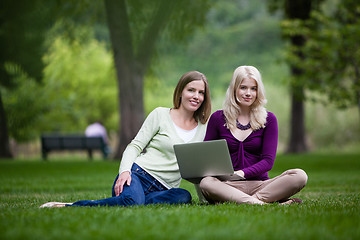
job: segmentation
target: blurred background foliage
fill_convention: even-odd
[[[77,11],[88,11],[88,18],[74,19],[80,24],[76,25],[65,17],[57,19],[46,34],[45,51],[42,57],[44,68],[41,81],[36,81],[13,62],[6,63],[5,70],[13,76],[17,86],[11,89],[0,86],[7,117],[10,138],[19,143],[31,143],[39,141],[39,137],[43,132],[82,133],[88,124],[100,119],[110,132],[117,132],[119,118],[116,76],[110,47],[109,36],[102,5],[98,2],[93,4],[85,0],[75,3],[68,1],[63,4],[58,0],[57,10],[73,15]],[[233,0],[219,1],[211,0],[211,8],[207,13],[205,26],[196,30],[194,34],[183,39],[181,44],[174,44],[168,40],[175,36],[163,35],[159,42],[157,50],[150,69],[145,77],[144,100],[146,115],[157,106],[171,107],[173,90],[182,73],[192,70],[198,70],[206,75],[210,83],[213,105],[212,112],[220,109],[234,69],[241,65],[252,65],[257,67],[262,74],[268,100],[267,109],[275,113],[279,124],[279,150],[283,151],[288,140],[289,130],[290,101],[288,88],[290,76],[285,53],[286,44],[282,37],[280,25],[282,17],[280,13],[269,13],[265,2],[260,0]],[[360,139],[359,114],[356,104],[346,104],[346,108],[338,109],[341,98],[334,104],[328,101],[328,91],[307,91],[306,112],[306,122],[307,140],[312,150],[336,151],[358,149]],[[337,2],[332,0],[323,2],[323,8],[332,10]],[[288,25],[290,29],[309,31],[311,24],[303,26]],[[311,64],[313,72],[323,66]],[[359,31],[350,27],[348,31]],[[330,88],[336,88],[335,82]],[[141,29],[141,25],[135,29]]]
[[[37,139],[41,133],[47,132],[82,133],[88,124],[100,120],[110,129],[114,129],[118,120],[116,96],[117,92],[112,57],[105,43],[95,39],[92,29],[88,27],[84,27],[78,30],[76,38],[72,40],[62,36],[55,36],[52,40],[47,52],[43,57],[45,66],[41,83],[37,83],[27,78],[25,74],[20,74],[17,80],[27,84],[19,84],[19,87],[12,91],[5,91],[4,96],[5,108],[8,113],[10,136],[21,142]]]

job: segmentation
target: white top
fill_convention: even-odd
[[[177,132],[177,133],[181,139],[183,139],[185,143],[191,142],[189,141],[195,136],[197,129],[197,125],[194,129],[190,130],[185,130],[179,127],[174,123],[174,126]]]

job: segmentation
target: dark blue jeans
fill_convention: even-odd
[[[179,188],[174,188],[168,189],[139,166],[134,163],[131,170],[131,182],[130,186],[125,184],[122,193],[116,198],[114,188],[117,179],[119,175],[115,179],[112,189],[112,197],[104,199],[91,201],[89,200],[84,200],[78,201],[68,206],[126,206],[137,205],[160,204],[185,204],[191,202],[191,194],[187,190]]]

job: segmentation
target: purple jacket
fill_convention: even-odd
[[[277,120],[274,114],[268,111],[267,121],[264,128],[252,132],[244,141],[240,141],[233,136],[229,129],[225,128],[225,119],[222,109],[212,114],[208,123],[205,141],[221,139],[226,139],[235,172],[238,170],[243,170],[245,174],[245,178],[248,180],[265,180],[269,179],[268,175],[268,171],[272,169],[276,155],[278,139],[278,129]]]

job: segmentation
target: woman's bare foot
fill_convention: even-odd
[[[46,203],[40,206],[39,208],[50,208],[61,207],[65,207],[67,203],[68,204],[70,204],[71,206],[72,203],[55,202],[49,202],[47,203]]]
[[[297,204],[301,204],[302,202],[302,200],[297,198],[291,198],[293,199],[288,199],[281,201],[279,201],[280,205],[286,205]]]

